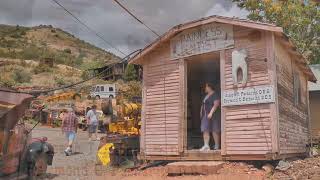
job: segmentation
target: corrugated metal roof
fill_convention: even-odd
[[[316,64],[314,65],[310,65],[310,68],[315,76],[317,80],[317,83],[309,82],[308,87],[309,85],[309,91],[320,91],[320,80],[319,82],[320,78],[320,64]]]

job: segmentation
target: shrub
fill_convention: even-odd
[[[56,63],[59,64],[71,65],[71,66],[75,64],[75,61],[76,57],[71,54],[67,53],[63,51],[60,51],[56,53],[55,54],[54,58]]]
[[[33,70],[35,74],[37,74],[45,72],[51,72],[54,70],[47,65],[43,64],[39,64],[38,66],[34,67],[34,69]]]
[[[23,36],[26,35],[26,31],[23,31],[19,34]]]
[[[18,46],[15,40],[10,40],[2,39],[1,41],[1,45],[2,47],[13,48],[18,47]]]
[[[32,77],[31,78],[31,73],[21,67],[22,68],[18,68],[14,70],[12,76],[13,76],[13,80],[18,83],[28,83],[30,82]]]
[[[103,61],[99,60],[94,60],[96,61],[87,61],[81,64],[80,69],[85,70],[97,68],[105,66],[105,63]]]
[[[54,78],[56,83],[59,85],[57,86],[61,86],[66,85],[66,84],[65,80],[61,77],[59,77],[55,76]]]
[[[78,67],[82,66],[80,65],[83,64],[83,58],[79,56],[75,59],[75,65]]]
[[[17,33],[13,33],[15,34],[10,35],[10,37],[18,39],[19,38],[21,38],[21,35]]]
[[[68,48],[63,50],[65,53],[71,54],[71,50]]]
[[[19,55],[20,53],[20,58],[23,59],[36,59],[40,58],[41,53],[41,49],[37,48],[39,47],[34,46],[31,46],[27,47],[20,52]]]
[[[47,43],[45,41],[41,41],[40,45],[41,44],[43,46],[47,46]]]
[[[89,72],[85,70],[86,71],[82,71],[81,76],[82,79],[84,80],[89,78],[90,77],[90,73]]]
[[[19,65],[23,67],[27,67],[30,66],[25,60],[21,60],[19,63]]]
[[[125,85],[120,86],[119,92],[122,94],[124,98],[130,100],[135,97],[141,97],[142,87],[141,82],[137,81],[130,81],[130,82],[123,84]]]
[[[12,87],[16,84],[15,83],[12,77],[8,74],[2,74],[0,77],[0,86],[3,87]]]

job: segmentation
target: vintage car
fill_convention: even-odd
[[[35,177],[45,173],[47,169],[47,166],[52,164],[54,154],[54,150],[52,145],[48,143],[46,137],[32,138],[31,133],[33,128],[27,126],[24,122],[23,118],[25,111],[29,106],[30,103],[33,98],[31,95],[11,92],[9,90],[0,88],[0,179],[25,178],[33,179]]]

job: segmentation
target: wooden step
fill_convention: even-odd
[[[217,171],[223,167],[224,162],[222,161],[179,161],[181,162],[176,162],[170,163],[166,166],[168,175],[172,175],[191,174],[197,174],[197,175],[201,174],[202,175],[217,174]]]

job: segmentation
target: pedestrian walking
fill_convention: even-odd
[[[72,107],[71,109],[67,110],[62,110],[64,111],[64,115],[62,117],[62,133],[65,134],[65,135],[67,139],[67,147],[64,152],[65,152],[66,156],[68,156],[72,154],[72,146],[74,142],[77,131],[78,123],[78,117],[75,115],[74,110]]]
[[[96,110],[96,105],[93,105],[91,109],[87,112],[86,116],[88,125],[88,129],[89,141],[91,141],[92,136],[93,132],[95,135],[95,139],[98,140],[99,140],[97,135],[98,119],[98,118]]]

